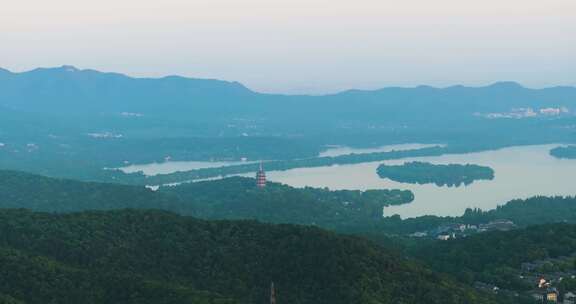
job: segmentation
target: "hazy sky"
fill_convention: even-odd
[[[500,80],[515,80],[530,86],[544,86],[560,84],[576,85],[576,0],[97,0],[0,0],[0,66],[15,71],[22,71],[41,66],[74,65],[78,67],[120,72],[136,76],[161,76],[173,74],[195,77],[237,80],[256,90],[280,92],[324,92],[350,88],[371,88],[394,85],[406,86],[424,84],[440,86],[452,84],[480,85]]]

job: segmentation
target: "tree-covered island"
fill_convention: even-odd
[[[572,145],[570,146],[565,146],[557,147],[553,149],[550,150],[550,155],[551,155],[556,158],[563,159],[576,159],[576,146]]]
[[[454,186],[469,185],[477,180],[492,180],[494,177],[494,170],[488,167],[471,164],[461,165],[463,164],[450,164],[446,165],[434,164],[423,162],[408,162],[401,165],[389,165],[383,164],[378,167],[377,172],[381,178],[387,178],[397,182],[417,184],[426,184],[433,183],[439,186]]]

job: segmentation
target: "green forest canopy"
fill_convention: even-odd
[[[309,304],[421,303],[421,299],[427,298],[427,303],[497,303],[470,288],[446,278],[367,241],[353,237],[341,236],[312,227],[262,224],[249,221],[203,221],[162,211],[98,211],[59,215],[18,210],[0,210],[0,293],[25,303],[246,303],[266,303],[271,280],[276,283],[280,303]]]
[[[423,162],[407,162],[401,165],[391,165],[381,164],[377,169],[378,175],[382,178],[387,178],[397,182],[417,184],[426,184],[433,183],[439,186],[445,186],[443,185],[454,186],[469,185],[477,180],[492,180],[494,177],[494,170],[488,167],[471,164],[450,164],[446,165],[440,164],[434,164]]]

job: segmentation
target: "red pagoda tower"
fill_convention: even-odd
[[[262,162],[261,161],[259,169],[256,175],[256,179],[257,187],[262,188],[266,187],[266,177]]]

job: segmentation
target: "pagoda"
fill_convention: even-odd
[[[260,162],[260,166],[258,171],[256,175],[256,183],[257,187],[262,188],[266,187],[266,177],[262,162]]]

